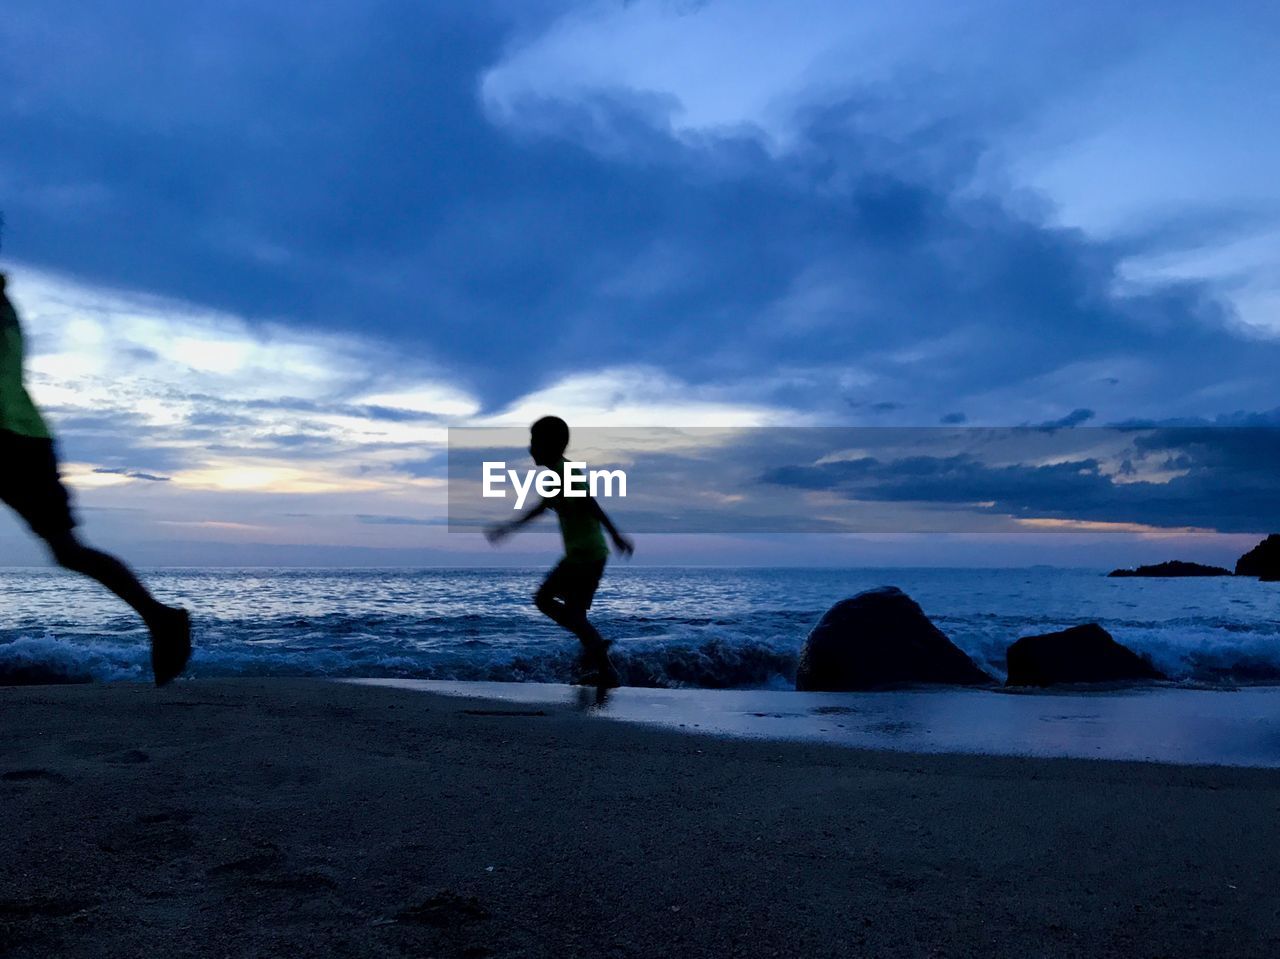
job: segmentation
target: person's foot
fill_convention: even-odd
[[[156,687],[164,686],[183,673],[191,654],[190,618],[188,611],[180,608],[167,608],[163,613],[149,624],[151,635],[151,660]]]
[[[578,663],[578,673],[577,684],[615,687],[620,685],[619,676],[609,657],[609,650],[613,644],[613,640],[602,639],[589,645],[584,644],[584,649]]]
[[[620,676],[615,668],[609,663],[591,668],[580,674],[576,681],[576,685],[591,686],[599,688],[618,688],[621,684]]]

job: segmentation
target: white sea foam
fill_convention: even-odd
[[[862,589],[893,582],[916,598],[941,629],[997,679],[1003,678],[1004,650],[1018,637],[1094,620],[1182,683],[1280,683],[1280,588],[1250,580],[1110,580],[1093,571],[1025,570],[798,570],[642,569],[610,568],[591,617],[615,641],[614,658],[628,684],[656,687],[783,688],[790,684],[803,638],[829,605]],[[194,612],[197,644],[191,671],[196,676],[277,675],[409,677],[442,680],[559,682],[573,674],[576,641],[543,619],[529,603],[541,570],[185,570],[152,572],[147,577],[159,595],[186,603]],[[0,570],[0,681],[70,682],[145,679],[149,674],[145,631],[113,598],[67,574],[44,570]]]

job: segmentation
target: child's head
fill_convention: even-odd
[[[563,419],[553,416],[545,416],[536,421],[530,428],[531,439],[529,451],[536,465],[546,467],[555,467],[563,457],[569,441],[569,427]]]

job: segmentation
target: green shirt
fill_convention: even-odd
[[[591,507],[591,500],[587,497],[564,497],[562,493],[549,498],[551,508],[556,511],[567,559],[592,561],[608,558],[609,552],[599,520]],[[558,471],[563,475],[563,462]]]
[[[35,438],[52,438],[41,415],[26,390],[23,377],[24,346],[21,329],[15,309],[0,288],[0,429]]]

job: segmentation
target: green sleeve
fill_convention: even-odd
[[[50,433],[40,413],[28,394],[23,381],[23,344],[21,330],[17,323],[11,306],[6,302],[0,305],[0,429],[35,438],[51,438]]]

